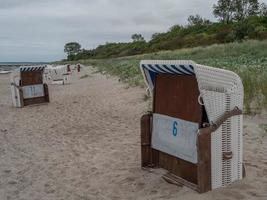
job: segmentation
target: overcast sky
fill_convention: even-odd
[[[213,20],[212,11],[212,6],[217,0],[0,0],[0,62],[9,61],[50,61],[62,59],[65,57],[63,50],[65,42],[76,41],[80,43],[84,49],[94,48],[98,45],[107,42],[129,41],[132,33],[141,33],[148,41],[153,33],[165,31],[174,24],[185,24],[188,16],[198,14],[206,18]]]

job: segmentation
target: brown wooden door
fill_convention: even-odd
[[[43,76],[43,71],[22,71],[21,74],[21,81],[20,86],[26,86],[30,85],[43,84],[43,79],[42,74]],[[44,85],[44,91],[45,95],[42,97],[38,97],[26,99],[23,99],[23,102],[24,106],[35,104],[43,103],[45,102],[49,102],[49,98],[48,89],[47,85]]]
[[[42,72],[43,71],[24,71],[26,72],[21,72],[21,86],[33,85],[37,84],[41,84],[43,83]]]
[[[182,76],[167,74],[160,74],[156,76],[156,82],[155,86],[154,99],[153,112],[193,122],[195,122],[200,124],[202,119],[202,109],[198,102],[199,91],[197,81],[195,76],[191,76],[181,75]],[[197,184],[197,165],[183,160],[159,151],[159,166],[170,171],[172,173],[193,183]]]

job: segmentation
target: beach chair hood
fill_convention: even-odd
[[[45,71],[43,70],[47,67],[45,66],[22,66],[19,68],[20,72],[33,71]]]
[[[147,85],[152,96],[154,92],[155,78],[157,74],[167,74],[180,75],[195,76],[197,80],[200,93],[207,111],[208,117],[210,121],[216,121],[220,115],[224,113],[226,109],[225,101],[227,97],[229,102],[231,101],[230,105],[229,110],[233,109],[237,107],[242,110],[243,108],[243,85],[241,80],[239,76],[233,72],[228,70],[220,69],[197,64],[193,61],[181,60],[145,60],[140,62],[140,66],[144,79]]]

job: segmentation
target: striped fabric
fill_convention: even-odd
[[[190,65],[186,65],[168,64],[142,64],[142,68],[153,72],[156,73],[167,73],[171,74],[186,75],[195,75],[193,66],[189,64]]]
[[[155,78],[157,74],[167,74],[180,75],[193,76],[195,75],[194,66],[196,64],[191,61],[164,61],[160,60],[158,61],[152,60],[154,61],[150,61],[146,60],[148,61],[142,61],[140,65],[140,67],[151,92],[152,92],[155,84]]]
[[[21,66],[20,69],[21,72],[32,71],[43,71],[44,70],[46,66]]]

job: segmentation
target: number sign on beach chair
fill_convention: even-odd
[[[160,167],[169,171],[163,178],[171,183],[183,184],[192,188],[201,193],[217,188],[222,187],[242,178],[243,165],[242,154],[242,131],[243,87],[242,83],[238,75],[230,71],[199,65],[191,61],[166,61],[149,60],[141,62],[140,67],[148,87],[153,97],[153,109],[152,114],[146,114],[141,119],[141,137],[142,167]]]
[[[23,66],[18,69],[12,72],[11,75],[11,89],[13,106],[18,107],[23,107],[29,105],[42,103],[49,102],[49,98],[48,87],[47,85],[43,83],[43,72],[45,68],[45,66]]]

